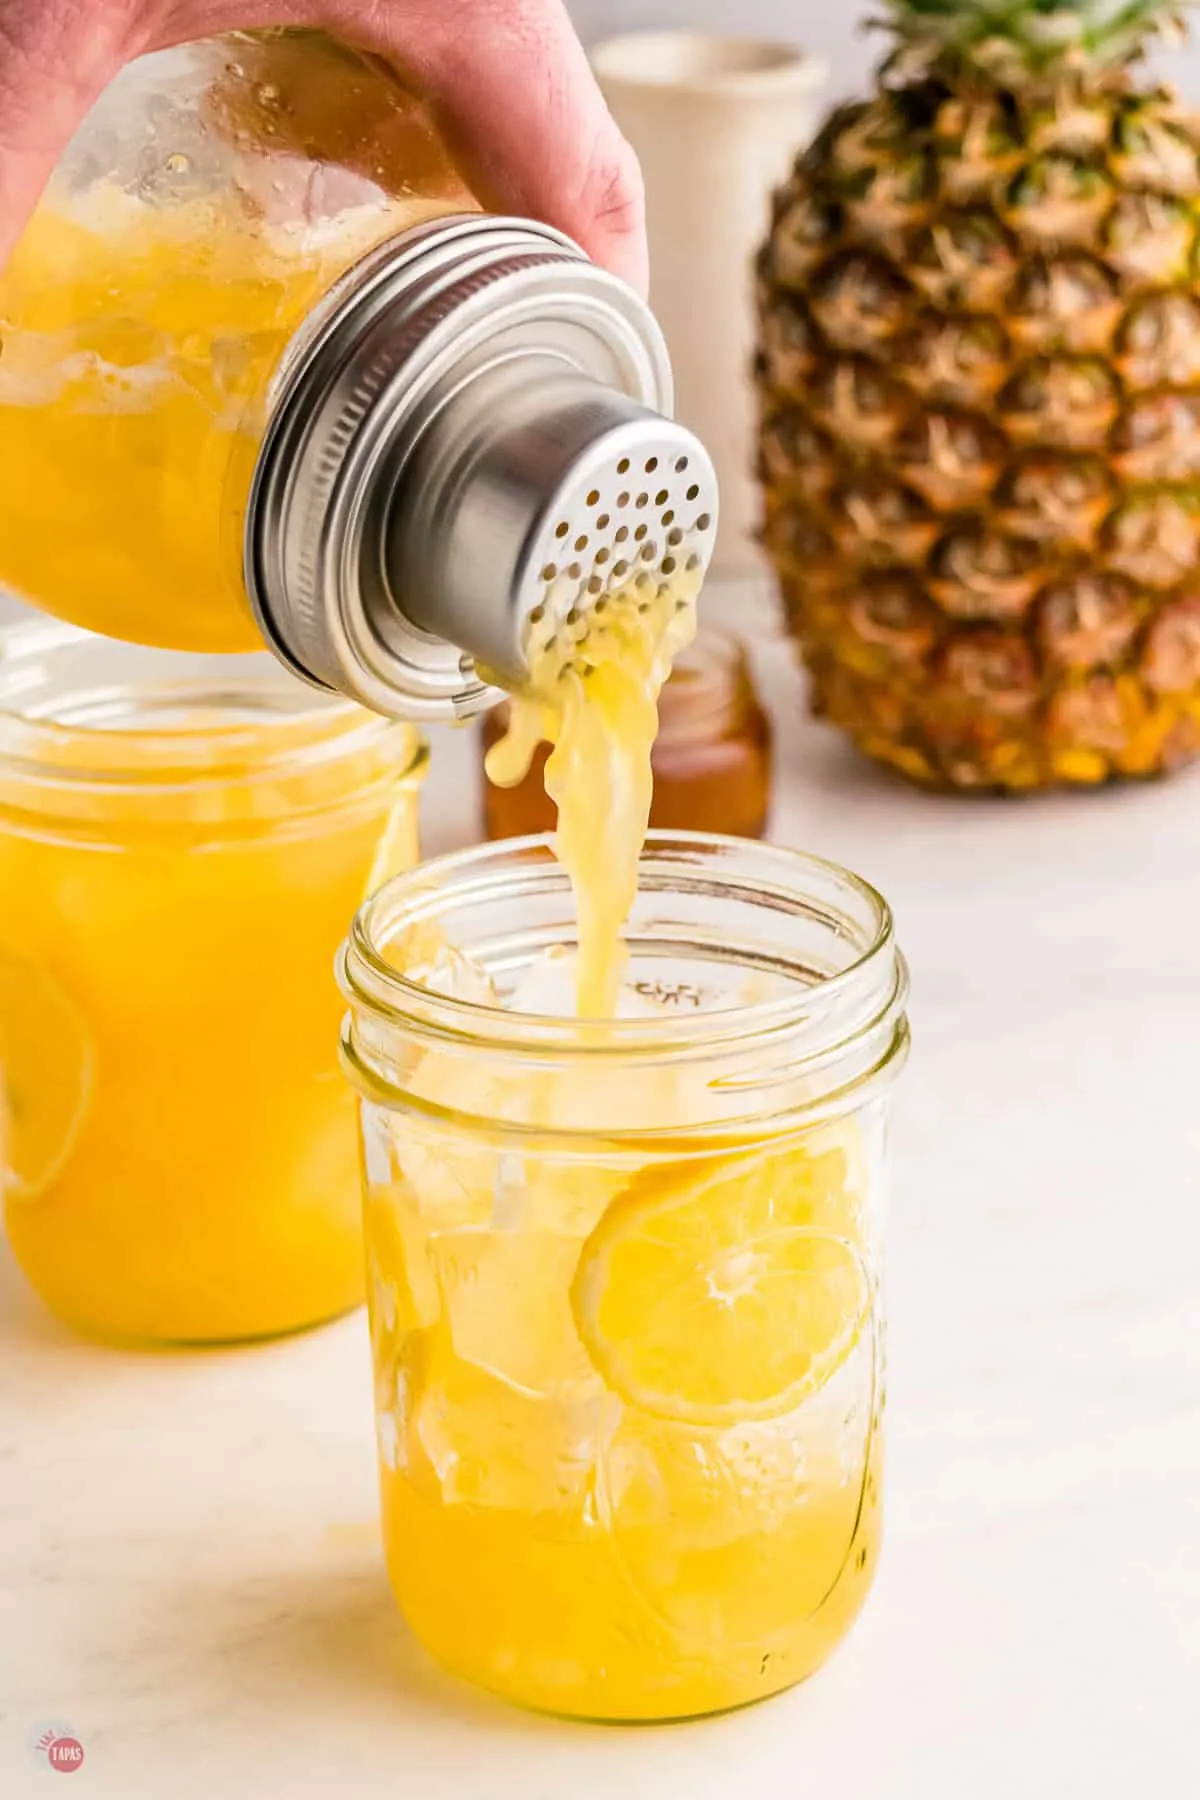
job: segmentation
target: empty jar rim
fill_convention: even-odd
[[[409,742],[415,751],[419,740],[414,726],[373,715],[351,701],[303,684],[266,651],[223,655],[163,650],[111,640],[62,622],[33,619],[0,629],[0,758],[94,785],[196,784],[227,779],[231,770],[243,779],[248,760],[255,776],[283,767],[340,757],[384,738]],[[72,753],[85,742],[92,753],[82,767]]]
[[[450,1058],[493,1059],[509,1075],[591,1064],[701,1064],[727,1095],[744,1094],[742,1111],[723,1106],[713,1127],[770,1117],[776,1130],[783,1115],[830,1116],[860,1102],[862,1086],[898,1066],[907,1048],[907,968],[897,946],[890,907],[870,884],[840,866],[798,851],[705,833],[651,832],[641,857],[638,894],[626,934],[629,996],[636,1000],[636,1016],[582,1021],[563,1007],[552,1015],[522,1003],[532,973],[564,946],[573,947],[575,910],[569,882],[546,837],[512,839],[435,860],[385,886],[358,912],[339,961],[339,980],[350,1007],[343,1035],[344,1066],[359,1090],[381,1103],[432,1112],[413,1076],[415,1050]],[[619,1121],[610,1121],[605,1135],[620,1135]]]
[[[380,718],[353,703],[302,684],[265,652],[223,655],[170,651],[115,642],[62,622],[33,619],[0,630],[0,811],[9,820],[76,831],[104,820],[125,819],[162,829],[297,818],[344,804],[351,791],[367,792],[422,768],[424,745],[413,725]]]

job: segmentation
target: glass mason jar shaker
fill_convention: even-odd
[[[0,280],[0,460],[7,474],[0,524],[0,580],[45,609],[112,636],[169,647],[230,652],[267,643],[295,673],[397,717],[460,717],[488,706],[497,691],[478,669],[512,683],[524,670],[524,623],[534,606],[586,604],[613,584],[619,511],[640,504],[656,529],[639,550],[643,574],[682,554],[708,561],[716,519],[711,463],[693,436],[670,421],[671,374],[662,335],[640,299],[548,227],[481,214],[423,106],[384,64],[310,30],[282,29],[220,37],[142,58],[123,71],[85,121]]]
[[[336,1064],[337,993],[323,971],[371,882],[416,862],[416,790],[425,754],[415,731],[302,688],[266,655],[218,658],[135,649],[41,620],[0,633],[0,1180],[7,1232],[18,1263],[49,1305],[70,1324],[115,1340],[217,1341],[288,1331],[357,1305],[363,1292],[360,1185],[354,1103]],[[296,976],[262,982],[284,953]]]
[[[815,859],[741,840],[653,833],[644,853],[621,1016],[611,1024],[576,1020],[563,947],[573,944],[574,913],[567,881],[542,840],[511,841],[433,863],[383,889],[359,914],[343,955],[344,1063],[361,1096],[372,1344],[385,1538],[392,1585],[413,1629],[449,1668],[518,1702],[564,1714],[641,1720],[703,1713],[760,1698],[809,1674],[847,1629],[869,1589],[879,1545],[884,1347],[880,1288],[891,1082],[907,1054],[906,974],[885,902],[857,877]]]

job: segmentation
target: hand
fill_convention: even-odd
[[[387,58],[434,102],[467,178],[481,199],[494,209],[538,218],[567,232],[597,261],[645,292],[647,273],[641,180],[635,158],[608,113],[561,0],[0,0],[0,267],[11,250],[77,124],[124,63],[141,53],[230,30],[282,24],[315,26]]]

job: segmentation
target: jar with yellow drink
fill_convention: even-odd
[[[561,577],[585,606],[614,586],[617,563],[667,573],[667,563],[711,556],[716,517],[713,466],[690,432],[671,420],[672,387],[665,341],[642,299],[555,229],[480,211],[428,109],[386,64],[309,29],[273,29],[215,37],[134,60],[99,99],[70,146],[0,278],[0,465],[0,581],[46,611],[127,641],[208,652],[270,647],[293,673],[394,718],[460,720],[498,699],[481,668],[507,687],[523,676],[522,626]]]
[[[352,1099],[335,1065],[337,998],[327,974],[347,919],[373,882],[415,862],[417,787],[425,752],[412,727],[387,722],[295,683],[266,655],[214,658],[131,649],[58,624],[18,625],[0,637],[0,1156],[7,1232],[18,1263],[49,1305],[71,1324],[116,1340],[216,1341],[290,1331],[350,1308],[362,1298],[360,1196]]]
[[[390,884],[361,910],[343,955],[344,1062],[360,1094],[376,1412],[387,1558],[398,1601],[421,1640],[450,1668],[527,1706],[604,1719],[659,1719],[714,1711],[770,1694],[815,1670],[849,1626],[869,1590],[880,1545],[884,1352],[880,1287],[891,1083],[907,1053],[906,976],[886,904],[864,881],[818,859],[742,841],[687,834],[648,839],[606,1017],[581,1016],[574,985],[580,921],[567,872],[543,840],[517,840],[441,861]]]
[[[5,503],[0,512],[0,581],[49,612],[127,641],[208,652],[258,649],[262,639],[243,591],[241,529],[254,465],[284,353],[303,322],[344,273],[378,245],[419,223],[476,207],[423,107],[384,65],[311,30],[226,35],[140,58],[120,75],[89,114],[0,278],[0,464],[5,470]]]

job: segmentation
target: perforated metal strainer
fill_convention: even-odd
[[[715,536],[717,497],[712,463],[697,438],[669,418],[673,395],[666,347],[651,314],[631,290],[590,263],[570,241],[543,226],[474,215],[422,227],[387,245],[352,272],[311,320],[286,359],[258,463],[246,527],[246,581],[265,637],[298,674],[383,712],[415,718],[466,717],[497,698],[476,665],[514,683],[523,672],[526,621],[538,605],[586,607],[642,574],[659,583],[708,564]]]

